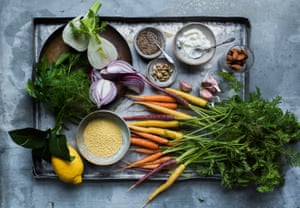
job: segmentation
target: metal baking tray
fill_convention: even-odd
[[[149,60],[145,60],[140,57],[135,50],[133,45],[134,35],[142,28],[148,26],[156,27],[164,33],[166,40],[166,50],[174,59],[175,57],[172,48],[172,43],[175,33],[184,25],[188,23],[195,22],[201,23],[206,25],[212,30],[218,43],[230,37],[235,37],[235,42],[230,44],[218,47],[216,51],[215,55],[211,61],[203,65],[195,67],[191,67],[183,64],[176,60],[175,64],[178,69],[178,76],[176,81],[171,87],[178,87],[179,80],[188,80],[193,82],[193,94],[199,93],[198,85],[201,79],[209,72],[215,73],[218,69],[217,60],[231,45],[236,44],[250,45],[250,38],[251,26],[249,20],[243,17],[202,17],[198,16],[188,17],[155,17],[151,18],[141,17],[105,17],[101,16],[99,20],[108,22],[110,27],[119,34],[117,38],[123,45],[125,52],[123,51],[126,60],[131,62],[132,64],[139,72],[144,73]],[[33,72],[47,41],[49,42],[54,33],[61,29],[71,18],[33,18]],[[83,180],[95,181],[100,180],[124,180],[139,179],[145,173],[134,170],[122,170],[119,168],[122,162],[120,162],[112,166],[100,167],[85,161],[85,167]],[[50,112],[40,103],[33,102],[33,107],[34,127],[43,130],[53,127],[54,119]],[[57,178],[50,164],[38,158],[33,156],[33,174],[36,179],[53,179]],[[109,108],[122,116],[136,113],[140,110],[128,108],[131,101],[122,97],[109,106]],[[239,94],[244,98],[248,97],[249,87],[249,72],[236,75],[237,79],[243,84],[244,87]],[[68,137],[68,144],[76,147],[75,139],[76,137],[77,126],[73,125],[69,131],[62,132]],[[203,176],[192,172],[188,177],[183,177],[180,179],[220,179],[219,175],[209,176]],[[136,153],[128,152],[123,161],[131,161],[134,157],[135,159],[142,156]],[[166,179],[168,173],[161,173],[151,178],[153,180],[161,180]],[[151,88],[146,87],[144,94],[151,92]],[[230,92],[224,92],[221,96],[230,96]],[[127,43],[125,47],[124,42]]]

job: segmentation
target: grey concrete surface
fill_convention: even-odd
[[[157,186],[160,182],[149,182],[130,192],[126,190],[133,182],[120,181],[85,182],[81,185],[76,187],[64,184],[56,180],[37,180],[33,178],[31,168],[32,164],[30,151],[19,147],[12,142],[8,136],[7,131],[11,129],[29,127],[33,122],[30,99],[25,92],[24,87],[31,75],[32,57],[32,17],[66,17],[75,16],[83,12],[92,4],[92,0],[4,0],[0,0],[0,110],[1,116],[0,129],[0,207],[7,208],[63,208],[67,207],[78,208],[129,208],[140,207],[151,191]],[[150,0],[102,0],[103,6],[101,10],[101,15],[108,16],[126,16],[135,17],[144,16],[241,16],[249,18],[252,26],[251,31],[251,46],[256,56],[255,64],[250,74],[250,91],[254,90],[258,85],[264,97],[269,98],[279,95],[283,97],[282,107],[293,112],[300,118],[300,89],[299,85],[300,71],[300,0],[288,0],[284,1],[276,0],[237,0],[233,1],[223,0]],[[201,180],[185,181],[178,182],[169,190],[152,202],[148,207],[157,208],[193,208],[197,207],[210,208],[244,208],[248,207],[265,208],[279,207],[284,208],[295,208],[300,207],[300,168],[292,168],[288,167],[285,172],[285,185],[270,193],[262,194],[257,193],[252,187],[230,190],[223,189],[218,182]]]

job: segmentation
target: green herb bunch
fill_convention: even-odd
[[[70,155],[67,146],[67,137],[61,133],[62,128],[66,128],[65,122],[67,121],[77,123],[81,118],[95,109],[96,107],[89,98],[89,89],[91,82],[88,76],[87,70],[89,66],[85,58],[80,54],[62,53],[55,62],[49,64],[47,59],[43,58],[37,65],[34,80],[29,80],[26,87],[27,93],[37,101],[45,105],[52,111],[55,118],[55,126],[46,130],[42,130],[31,128],[17,129],[8,132],[14,142],[23,147],[32,149],[33,155],[40,157],[46,161],[50,162],[52,155],[70,161],[73,159]]]
[[[283,112],[278,105],[282,99],[279,96],[270,101],[263,98],[258,88],[256,92],[250,94],[248,99],[245,101],[237,95],[216,104],[216,106],[208,109],[193,108],[197,115],[197,119],[193,118],[184,122],[187,126],[191,126],[191,122],[195,128],[186,130],[184,138],[181,144],[175,149],[183,149],[182,153],[178,152],[180,156],[188,149],[197,147],[198,149],[191,157],[192,162],[191,166],[200,174],[207,175],[220,174],[222,185],[227,188],[232,188],[235,186],[243,186],[256,185],[259,192],[267,192],[271,191],[277,186],[283,184],[284,180],[281,168],[286,160],[292,166],[300,166],[300,153],[286,145],[300,139],[300,127],[295,115],[289,112]]]
[[[75,54],[63,53],[57,60],[49,65],[48,61],[45,57],[37,64],[37,68],[35,78],[34,80],[29,80],[26,87],[28,94],[38,101],[39,101],[46,105],[53,113],[56,119],[56,129],[63,125],[64,121],[76,122],[88,113],[95,109],[95,106],[89,98],[89,88],[91,83],[87,71],[88,67],[83,56],[77,53]]]

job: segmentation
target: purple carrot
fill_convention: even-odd
[[[162,92],[163,93],[164,93],[176,99],[177,102],[184,106],[189,106],[189,103],[183,98],[174,93],[168,91],[163,88],[160,87],[150,81],[146,78],[144,78],[144,81],[152,87],[157,90]]]
[[[123,119],[127,121],[138,120],[162,120],[166,121],[175,120],[175,117],[171,115],[165,114],[145,114],[143,115],[136,115],[128,116],[124,116]]]
[[[140,184],[150,177],[159,172],[167,167],[175,165],[178,162],[174,159],[168,161],[163,163],[156,168],[152,170],[146,174],[141,178],[127,190],[129,191],[134,188],[138,185]]]

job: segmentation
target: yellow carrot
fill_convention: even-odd
[[[184,164],[180,164],[173,172],[168,178],[166,182],[159,186],[149,197],[142,207],[143,208],[150,202],[155,198],[161,193],[166,190],[173,185],[175,181],[176,181],[178,177],[180,177],[183,172],[184,171],[186,166]]]
[[[169,128],[175,128],[179,127],[179,122],[177,120],[169,121],[153,120],[146,120],[142,121],[138,121],[132,122],[129,124],[136,126],[148,127],[152,127]]]
[[[183,133],[178,131],[171,130],[163,128],[153,127],[144,127],[136,126],[129,124],[128,123],[128,127],[132,130],[143,132],[155,134],[160,136],[169,138],[174,139],[182,139],[183,137]]]
[[[134,102],[137,104],[143,105],[154,110],[159,112],[162,113],[174,116],[177,118],[189,118],[192,116],[185,113],[178,111],[170,109],[168,109],[168,108],[153,104],[145,102]]]
[[[202,98],[185,92],[172,88],[164,88],[168,91],[176,94],[180,96],[185,99],[192,104],[194,104],[202,107],[206,107],[208,103],[208,101]]]

